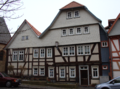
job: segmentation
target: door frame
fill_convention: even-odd
[[[89,66],[87,65],[79,65],[79,85],[81,85],[81,70],[87,70],[88,74],[88,86],[89,84]],[[87,67],[87,69],[81,69],[81,67]]]

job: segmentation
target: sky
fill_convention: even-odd
[[[68,4],[73,1],[71,0],[22,0],[23,4],[22,9],[20,10],[15,13],[17,15],[23,15],[22,17],[15,19],[5,19],[7,25],[10,32],[15,32],[25,19],[31,23],[36,29],[42,33],[51,23],[59,11],[59,9]],[[108,19],[113,19],[117,17],[120,12],[120,0],[74,0],[77,2],[84,5],[97,17],[102,20],[102,24],[104,27],[108,25]]]

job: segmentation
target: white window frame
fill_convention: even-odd
[[[40,76],[45,76],[45,71],[45,67],[39,67],[40,72],[39,70],[40,73],[39,74]],[[41,68],[43,68],[44,70],[44,74],[42,75],[41,72],[42,74],[41,69]]]
[[[50,78],[54,78],[54,68],[52,67],[48,69],[49,77]],[[53,69],[53,76],[50,75],[50,69]]]
[[[99,78],[99,67],[97,66],[91,66],[92,70],[92,78]],[[97,68],[97,73],[98,75],[96,76],[95,77],[93,72],[95,71],[92,69]]]
[[[74,34],[74,30],[75,29],[71,28],[69,30],[69,35],[72,35]],[[71,29],[73,33],[71,34]]]
[[[69,67],[69,77],[71,78],[75,78],[76,76],[76,67]],[[71,76],[71,69],[74,69],[74,76]]]
[[[25,36],[22,36],[22,39],[20,40],[24,41],[26,39]]]
[[[68,10],[67,15],[67,19],[73,18],[72,17],[72,11],[69,11]],[[68,13],[70,12],[71,13],[71,17],[68,16]]]
[[[79,45],[78,47],[77,45],[77,55],[84,55],[84,46],[83,45]],[[82,46],[83,50],[83,54],[79,54],[78,51],[79,53],[79,46]]]
[[[27,34],[26,39],[27,41],[29,39]]]
[[[14,51],[13,52],[13,56],[12,61],[17,61],[19,57],[18,52],[20,52],[16,50]],[[17,60],[14,60],[14,55],[18,56],[17,57]],[[14,53],[15,52],[17,53]]]
[[[24,59],[24,51],[25,50],[19,50],[19,57],[18,60],[20,61],[23,61]],[[20,59],[20,55],[22,55],[23,57],[23,59],[21,60]],[[20,53],[22,51],[23,53]]]
[[[64,29],[62,31],[62,36],[66,36],[67,33],[67,31],[68,30]],[[63,34],[64,30],[66,33],[66,34]]]
[[[33,58],[38,58],[38,54],[40,53],[35,54],[35,50],[37,50],[38,53],[40,51],[36,48],[37,49],[33,49]],[[36,56],[35,57],[35,55],[36,55]]]
[[[65,67],[59,67],[59,73],[60,77],[59,75],[60,78],[65,78]],[[64,76],[61,76],[61,69],[64,69]]]
[[[75,11],[74,12],[74,17],[80,17],[79,11],[77,10]],[[75,15],[75,12],[78,11],[78,16]]]
[[[73,46],[69,46],[71,47],[67,47],[69,48],[68,51],[69,52],[68,55],[70,56],[74,56],[75,54],[75,47]],[[73,47],[74,49],[74,55],[71,55],[70,52],[70,48]]]
[[[91,49],[90,45],[85,45],[84,47],[84,54],[86,55],[90,55],[91,53]],[[85,51],[86,53],[85,46],[88,46],[89,48],[89,54],[86,54]]]
[[[102,47],[108,47],[108,46],[108,41],[102,41],[101,43]],[[105,44],[106,42],[107,45],[103,45],[103,42]]]
[[[63,47],[63,56],[68,56],[69,55],[69,48],[67,47]],[[64,48],[67,48],[68,50],[67,51],[68,55],[64,55],[65,51],[64,52]]]
[[[89,28],[90,27],[86,26],[84,28],[84,34],[89,34],[90,33]],[[85,32],[85,28],[87,27],[88,28],[88,32]]]
[[[40,48],[40,58],[42,58],[46,57],[45,56],[45,48]],[[42,50],[44,50],[44,56],[42,57],[41,54]]]
[[[36,67],[33,68],[33,74],[34,76],[38,76],[38,67],[37,70],[37,74],[34,74],[35,70],[34,70]]]
[[[77,27],[76,30],[76,34],[81,34],[82,34],[81,29],[80,27]],[[80,28],[79,31],[80,29],[80,33],[78,33],[77,29],[78,31],[78,28]]]
[[[47,57],[52,57],[52,48],[48,48],[47,49]],[[48,50],[49,52],[49,49],[51,50],[51,54],[49,56]]]

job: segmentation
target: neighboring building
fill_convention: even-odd
[[[120,76],[120,14],[119,14],[116,19],[112,19],[108,20],[108,26],[105,28],[108,30],[109,42],[109,50],[110,50],[109,52],[110,56],[109,54],[110,62],[110,66],[111,64],[110,69],[110,74],[111,78],[114,78]]]
[[[2,49],[6,46],[6,45],[8,41],[9,41],[11,37],[8,29],[4,19],[1,17],[0,18],[0,72],[5,72],[6,67],[5,69],[6,61],[6,51]]]
[[[17,75],[21,74],[21,72],[19,66],[23,66],[26,69],[24,73],[24,76],[33,77],[37,79],[46,79],[47,76],[51,81],[68,82],[79,82],[80,85],[88,85],[92,84],[99,83],[99,80],[100,76],[104,75],[106,76],[108,72],[109,71],[105,70],[102,71],[102,67],[104,65],[108,65],[108,63],[104,63],[102,66],[102,61],[101,57],[102,51],[103,53],[107,46],[102,44],[103,49],[102,47],[101,49],[101,41],[105,41],[107,40],[107,36],[105,31],[101,24],[101,20],[100,20],[89,11],[86,6],[83,5],[73,1],[69,4],[60,9],[60,10],[55,18],[51,24],[42,34],[35,29],[29,22],[25,20],[16,32],[12,39],[11,40],[4,49],[7,49],[8,55],[7,59],[8,61],[8,66],[10,65],[14,65],[14,70],[13,74]],[[100,36],[104,36],[103,38]],[[109,59],[105,59],[103,60],[107,60]],[[101,73],[104,72],[103,74]]]

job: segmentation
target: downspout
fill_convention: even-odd
[[[112,69],[111,67],[112,71],[111,69],[112,75],[112,80],[113,78],[113,62],[112,53],[112,49],[110,37],[109,39],[110,50],[111,60],[111,65]]]

